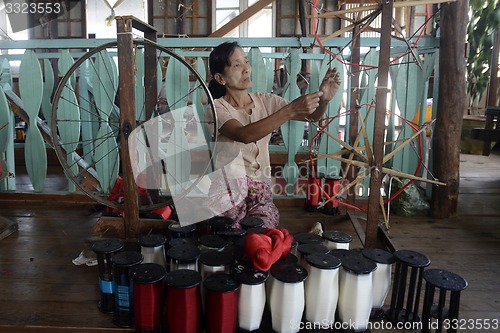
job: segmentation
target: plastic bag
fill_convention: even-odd
[[[391,203],[391,210],[395,213],[400,216],[409,216],[424,215],[428,213],[430,208],[430,205],[426,199],[422,190],[414,183],[410,183]],[[391,195],[395,193],[400,190],[403,186],[407,184],[411,180],[405,179],[401,181],[394,180],[392,183]]]

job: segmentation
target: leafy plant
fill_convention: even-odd
[[[469,20],[467,40],[469,47],[469,55],[467,61],[467,91],[470,96],[470,106],[477,105],[481,99],[487,88],[491,70],[490,65],[492,54],[494,33],[500,26],[500,2],[497,0],[470,0],[469,5]]]

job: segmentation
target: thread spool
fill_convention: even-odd
[[[167,239],[164,235],[156,234],[152,234],[146,235],[140,237],[139,241],[141,248],[141,253],[144,258],[143,263],[155,263],[160,265],[166,267],[165,249],[164,245]]]
[[[166,311],[167,315],[167,325],[169,333],[198,333],[200,318],[201,310],[200,312],[201,303],[200,292],[201,274],[193,270],[181,269],[168,273],[165,279],[167,287]]]
[[[229,273],[231,264],[233,263],[233,259],[231,254],[226,251],[219,252],[219,251],[212,250],[202,253],[199,257],[200,269],[203,280],[212,274],[219,272]]]
[[[271,275],[274,277],[270,294],[270,306],[272,322],[272,329],[279,333],[294,333],[298,332],[305,305],[304,282],[308,275],[307,270],[298,264],[277,261],[271,268]]]
[[[164,279],[166,275],[165,267],[156,263],[142,263],[130,269],[130,277],[133,282],[133,297],[134,323],[135,329],[137,333],[162,333],[162,322],[164,291]]]
[[[350,244],[352,241],[352,236],[346,233],[339,231],[324,231],[322,235],[322,236],[326,243],[326,245],[330,250],[337,249],[344,249],[349,250]]]
[[[171,271],[182,269],[189,269],[197,271],[198,269],[198,259],[201,253],[199,247],[192,245],[186,244],[173,247],[167,251],[167,256],[170,261],[170,267]]]
[[[240,330],[244,330],[250,332],[258,330],[261,324],[266,302],[266,298],[265,283],[269,276],[269,272],[256,270],[249,265],[238,264],[233,267],[232,273],[234,277],[240,284],[238,308],[238,323]]]
[[[299,233],[294,236],[294,239],[297,241],[298,245],[303,244],[320,244],[324,242],[324,239],[320,236],[316,234],[308,233]]]
[[[143,261],[143,257],[141,253],[134,251],[124,251],[113,256],[111,260],[113,265],[113,275],[116,286],[115,301],[115,311],[113,315],[113,320],[114,324],[120,327],[130,327],[134,326],[133,317],[133,295],[131,285],[130,277],[129,273],[131,268],[138,265]]]
[[[122,250],[124,246],[124,242],[119,239],[106,239],[97,241],[92,245],[92,249],[96,254],[98,264],[99,278],[100,300],[98,303],[98,309],[104,313],[113,313],[115,309],[115,298],[116,286],[113,278],[112,269],[112,264],[111,260],[112,256]]]
[[[321,200],[321,192],[322,182],[321,178],[314,176],[310,174],[307,181],[307,186],[305,206],[304,205],[305,210],[310,212],[314,212],[318,210],[318,206]]]
[[[260,234],[261,233],[267,229],[268,228],[262,227],[255,227],[251,228],[247,230],[247,234],[252,233]]]
[[[274,265],[275,265],[298,264],[299,258],[292,254],[290,253],[285,256],[280,258]],[[266,298],[269,304],[271,289],[272,291],[272,286],[275,279],[270,273],[269,277],[266,282]]]
[[[183,226],[178,222],[172,222],[168,227],[168,229],[170,233],[172,239],[177,238],[195,238],[196,226],[196,224],[192,224],[184,226]]]
[[[356,332],[362,332],[366,331],[371,311],[373,300],[372,291],[373,287],[372,278],[372,272],[377,268],[376,264],[360,255],[353,254],[342,257],[341,261],[342,265],[339,276],[339,298],[338,303],[339,317],[342,322],[352,323],[352,328]]]
[[[234,222],[234,220],[228,217],[222,216],[215,216],[208,220],[208,225],[210,226],[210,230],[211,234],[216,234],[218,230],[225,230],[232,229]]]
[[[370,320],[374,321],[383,319],[385,314],[383,308],[387,295],[391,285],[392,266],[396,259],[390,252],[376,248],[364,248],[362,251],[362,255],[368,259],[376,263],[377,267],[372,276],[373,280],[373,299],[372,308],[370,316]]]
[[[340,191],[341,187],[341,183],[342,177],[338,176],[326,176],[324,183],[324,191],[328,196],[330,198],[335,198]],[[339,204],[337,200],[334,199],[327,202],[323,209],[323,213],[331,215],[338,215],[340,212],[339,208]]]
[[[243,229],[247,231],[253,228],[263,227],[264,223],[264,222],[262,218],[257,216],[247,216],[245,217],[239,221],[239,223]]]
[[[228,274],[222,273],[215,273],[206,278],[203,283],[205,293],[205,315],[206,329],[207,333],[233,333],[236,331],[238,316],[238,292],[240,288],[240,284]]]
[[[306,256],[315,253],[327,254],[329,252],[328,248],[324,245],[322,244],[318,244],[312,243],[310,244],[302,244],[298,245],[297,250],[299,252],[300,256],[300,263],[304,268],[308,269],[309,264],[306,260]]]
[[[327,324],[330,328],[335,321],[335,316],[339,294],[339,268],[342,262],[337,258],[328,254],[315,253],[306,256],[306,260],[309,265],[308,277],[305,281],[305,310],[306,308],[305,319],[314,324],[314,326]]]
[[[204,235],[199,238],[199,245],[201,252],[204,252],[212,250],[219,251],[223,251],[228,244],[228,241],[218,235],[214,235],[209,234],[205,235]]]
[[[184,245],[188,244],[191,245],[198,246],[198,242],[195,239],[191,238],[172,238],[174,239],[170,239],[168,243],[168,249],[172,248],[172,247],[180,245]]]

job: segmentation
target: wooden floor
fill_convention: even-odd
[[[0,332],[131,332],[131,329],[120,329],[113,324],[110,316],[99,312],[97,308],[97,301],[99,297],[97,267],[77,266],[71,262],[84,249],[86,240],[92,237],[93,226],[102,214],[92,205],[85,204],[71,205],[54,201],[41,203],[0,201],[0,215],[18,223],[20,230],[0,241]],[[389,234],[397,249],[409,249],[423,253],[431,259],[430,268],[439,268],[455,272],[466,279],[470,285],[462,294],[459,317],[483,322],[500,319],[500,155],[497,151],[488,157],[473,155],[461,155],[460,205],[458,217],[444,220],[436,220],[425,216],[406,218],[391,215]],[[350,220],[317,213],[306,212],[300,207],[293,207],[285,202],[279,202],[282,226],[294,233],[307,231],[317,221],[322,222],[325,230],[340,230],[355,236],[351,248],[362,247]],[[493,332],[498,330],[485,330],[473,325],[458,332]],[[375,330],[371,332],[402,332],[406,330]]]

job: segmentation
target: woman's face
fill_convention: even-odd
[[[252,87],[251,74],[251,67],[249,63],[246,55],[242,48],[237,47],[232,54],[229,59],[229,66],[226,66],[223,75],[221,75],[221,80],[226,85],[226,89],[245,90]]]

